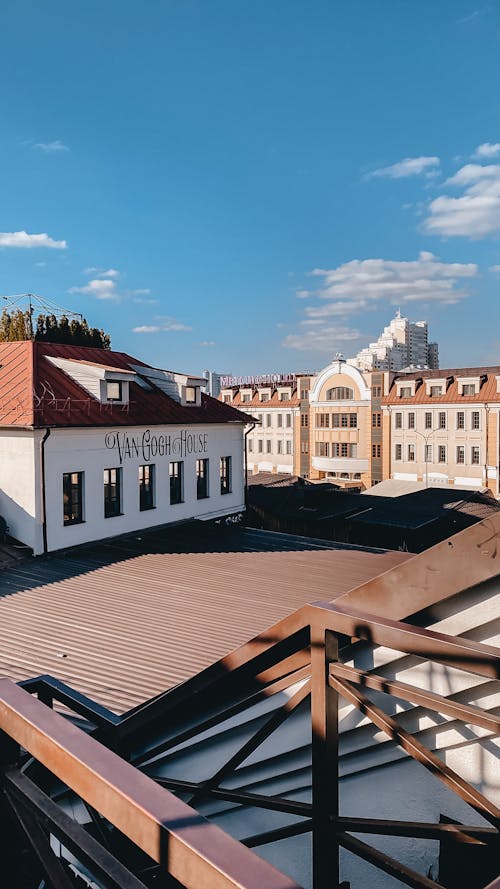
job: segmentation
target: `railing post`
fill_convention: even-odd
[[[338,694],[329,684],[329,663],[338,660],[338,640],[335,633],[311,627],[311,677],[312,768],[313,836],[312,864],[314,889],[336,889],[339,885],[339,849],[337,823],[339,811],[338,762]]]

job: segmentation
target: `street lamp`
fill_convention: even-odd
[[[427,433],[422,433],[415,429],[411,430],[416,434],[424,439],[424,451],[425,473],[425,487],[428,488],[428,464],[427,447],[429,438],[434,434],[439,431],[443,431],[439,426],[435,429],[431,430]]]

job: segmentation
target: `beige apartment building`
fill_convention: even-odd
[[[309,477],[309,376],[298,374],[271,374],[249,377],[222,377],[219,399],[243,410],[254,418],[255,426],[247,428],[247,471],[251,473],[264,472],[293,474]]]
[[[394,375],[386,371],[364,372],[341,359],[330,364],[312,379],[309,398],[310,408],[310,479],[315,480],[328,479],[345,488],[353,487],[365,489],[383,480],[383,441],[382,398],[388,394],[390,382]]]
[[[429,486],[454,485],[465,488],[487,487],[498,497],[500,493],[499,481],[500,442],[499,437],[500,397],[500,367],[425,370],[398,376],[393,380],[388,396],[383,399],[384,456],[383,475],[387,478],[422,482]]]

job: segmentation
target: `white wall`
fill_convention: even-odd
[[[42,434],[27,430],[0,429],[0,514],[7,522],[11,535],[34,549],[41,551],[42,546],[39,486],[40,482],[37,470],[38,442]]]
[[[167,523],[196,518],[212,518],[244,509],[243,451],[243,426],[220,425],[150,427],[151,437],[169,436],[171,451],[182,432],[202,437],[207,449],[199,453],[188,453],[181,457],[178,453],[149,454],[146,434],[144,452],[141,444],[148,427],[129,427],[118,430],[102,429],[55,429],[46,443],[46,493],[48,549],[54,550]],[[63,522],[63,472],[84,472],[84,523],[64,527]],[[122,515],[110,518],[104,518],[103,470],[122,466]],[[138,466],[146,463],[155,464],[155,508],[140,512],[139,506]],[[184,460],[184,503],[170,505],[169,462],[180,459]],[[197,457],[209,459],[209,498],[196,500],[196,461]],[[232,456],[232,494],[220,495],[219,461],[221,456]]]

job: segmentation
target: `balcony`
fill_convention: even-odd
[[[368,459],[356,458],[347,458],[312,457],[312,465],[315,470],[326,472],[337,472],[360,473],[367,472],[369,468],[369,463]]]

